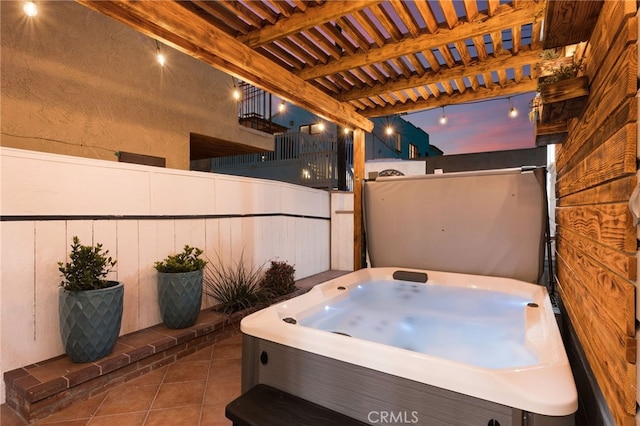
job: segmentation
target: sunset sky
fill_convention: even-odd
[[[448,120],[446,125],[439,124],[439,119],[442,114],[442,108],[404,115],[402,118],[421,128],[430,135],[430,143],[443,151],[445,155],[477,152],[498,151],[512,149],[535,148],[534,125],[528,119],[529,105],[535,94],[531,92],[511,97],[512,104],[518,111],[518,115],[515,119],[508,116],[510,106],[507,98],[479,102],[472,104],[445,106],[445,114]]]
[[[446,106],[444,111],[448,121],[444,126],[438,122],[442,114],[442,108],[403,114],[401,118],[420,128],[430,135],[430,145],[435,145],[447,155],[508,150],[515,149],[535,148],[534,124],[528,119],[529,106],[536,92],[529,92],[511,97],[511,104],[518,110],[518,116],[514,118],[509,117],[510,104],[508,98],[489,99],[473,103]],[[272,110],[277,111],[281,99],[274,95],[272,99]]]

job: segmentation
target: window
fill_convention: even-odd
[[[304,133],[312,135],[320,134],[324,131],[325,127],[326,126],[322,123],[317,123],[313,124],[303,125],[299,127],[301,133]]]
[[[398,152],[402,152],[402,145],[401,134],[397,133],[396,132],[395,145],[395,150]]]
[[[418,147],[414,144],[410,143],[409,146],[409,159],[413,159],[418,157],[419,156]]]

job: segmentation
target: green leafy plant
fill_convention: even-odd
[[[294,278],[295,270],[293,266],[288,264],[286,261],[271,261],[270,267],[266,271],[262,283],[263,291],[270,297],[276,297],[285,295],[295,290],[295,282]]]
[[[71,291],[81,291],[101,289],[113,286],[113,282],[106,279],[107,275],[116,264],[117,261],[108,256],[109,250],[102,251],[102,244],[97,244],[94,246],[86,246],[81,244],[78,237],[74,235],[71,247],[70,261],[65,263],[58,262],[59,270],[64,278],[60,285],[66,290]]]
[[[542,53],[538,56],[543,60],[549,60],[558,59],[560,56],[559,52],[555,49],[546,49],[542,51]]]
[[[155,262],[154,266],[157,271],[165,273],[171,273],[190,272],[204,269],[207,263],[208,262],[199,257],[203,254],[203,250],[185,245],[183,251],[183,252],[173,255],[169,255],[162,261]]]
[[[566,65],[562,65],[557,68],[553,70],[552,74],[546,76],[539,79],[537,87],[537,91],[540,92],[543,87],[548,85],[562,81],[567,80],[576,76],[578,72],[582,69],[582,64],[580,63],[571,62],[570,64]]]
[[[255,306],[266,301],[260,286],[263,266],[257,266],[246,267],[242,253],[239,259],[235,265],[225,266],[219,257],[217,263],[209,261],[209,267],[205,269],[203,281],[204,285],[203,292],[207,295],[217,300],[220,304],[220,310],[228,314],[232,313]]]

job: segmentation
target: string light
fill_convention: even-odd
[[[24,12],[27,16],[32,17],[36,16],[38,12],[35,2],[31,1],[26,1],[23,7]]]
[[[282,100],[278,107],[278,109],[280,113],[284,112],[284,111],[286,107],[285,101],[283,100]]]
[[[388,125],[385,130],[385,133],[388,135],[392,135],[393,133],[393,128],[389,125]]]
[[[318,128],[320,132],[323,132],[325,130],[325,126],[324,122],[320,121],[318,124]]]
[[[458,106],[465,105],[470,105],[490,102],[494,102],[502,100],[511,98],[512,96],[503,96],[505,97],[500,97],[480,100],[474,101],[462,102],[458,104]],[[423,113],[425,111],[419,110],[421,111],[415,111],[402,113],[401,115],[411,115]],[[513,97],[531,95],[531,93],[527,92],[522,94],[514,95]],[[447,119],[444,113],[444,106],[443,109],[443,114],[442,114],[445,118],[445,124]],[[513,109],[517,111],[515,107]],[[442,120],[442,117],[439,119]]]
[[[166,61],[165,56],[161,53],[160,46],[157,40],[156,41],[156,58],[158,62],[161,66],[164,66]]]
[[[509,97],[508,100],[510,105],[509,116],[511,118],[515,118],[518,116],[518,112],[516,108],[513,105],[511,101],[511,97]]]
[[[445,108],[446,107],[442,106],[442,114],[439,120],[439,122],[441,125],[445,125],[447,122],[447,118],[445,114]]]
[[[232,92],[233,98],[237,101],[239,101],[241,98],[241,93],[237,86],[234,78],[232,76],[233,86],[233,94]]]
[[[344,134],[347,135],[348,135],[350,131],[349,128],[345,127],[343,130]]]

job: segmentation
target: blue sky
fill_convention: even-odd
[[[536,93],[530,92],[511,97],[511,102],[518,111],[518,115],[515,119],[508,116],[510,107],[508,98],[503,98],[470,104],[456,105],[445,107],[445,114],[448,120],[446,125],[439,124],[439,119],[442,114],[441,108],[404,115],[402,118],[421,128],[430,135],[430,143],[443,151],[445,155],[479,152],[498,151],[513,149],[535,148],[534,125],[528,119],[529,104]]]

